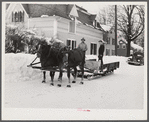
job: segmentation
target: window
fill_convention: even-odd
[[[120,47],[120,45],[117,45],[117,49],[121,48]]]
[[[12,22],[23,22],[24,20],[24,10],[23,12],[19,11],[21,12],[17,12],[13,13],[12,11]]]
[[[70,21],[69,26],[69,32],[74,33],[75,33],[75,21]]]
[[[110,44],[110,38],[107,38],[107,44]]]
[[[91,43],[90,54],[96,55],[97,53],[97,44],[93,43]]]
[[[68,39],[67,42],[67,44],[65,45],[70,46],[70,49],[75,49],[76,47],[76,42],[77,41],[73,40]]]
[[[75,49],[76,47],[76,41],[72,40],[72,49]]]
[[[18,22],[18,14],[19,13],[15,12],[15,22]]]
[[[116,39],[112,38],[112,45],[115,45],[115,40]]]
[[[93,26],[96,27],[97,27],[97,21],[95,19],[93,22]]]
[[[112,55],[115,55],[115,50],[112,50]]]
[[[125,49],[126,49],[126,45],[124,44],[122,44],[122,48]]]
[[[106,55],[110,56],[110,49],[106,49]]]

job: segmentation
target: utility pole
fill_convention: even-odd
[[[115,54],[117,57],[117,5],[115,5]]]

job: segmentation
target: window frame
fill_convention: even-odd
[[[16,11],[18,12],[13,13],[15,12],[12,12],[12,20],[10,21],[15,22],[24,22],[24,10],[23,12],[21,11]]]
[[[112,45],[115,45],[115,40],[116,39],[112,38]]]
[[[68,31],[69,33],[72,33],[75,34],[76,33],[76,20],[74,19],[74,20],[69,21],[69,28]],[[71,23],[73,23],[74,24],[74,29],[72,30]],[[72,31],[71,30],[72,30]]]
[[[93,55],[97,55],[97,43],[93,42],[91,42],[90,45],[90,54]]]
[[[110,37],[108,37],[107,42],[107,44],[110,44]]]
[[[67,46],[70,46],[70,50],[75,49],[77,45],[77,41],[74,39],[68,39],[67,38],[66,43]],[[68,45],[68,41],[69,41],[69,45]],[[74,44],[74,45],[73,46],[73,44]]]
[[[112,50],[112,55],[115,55],[115,50]]]
[[[122,49],[126,49],[126,44],[123,43],[122,45]]]
[[[107,48],[106,51],[106,56],[110,56],[110,49]]]

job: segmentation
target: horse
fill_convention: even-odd
[[[80,66],[82,74],[82,76],[80,84],[83,84],[84,72],[84,63],[85,63],[83,59],[84,54],[83,54],[84,52],[77,48],[69,51],[67,46],[64,46],[60,48],[59,46],[59,43],[54,43],[57,44],[58,44],[56,47],[53,43],[53,45],[41,44],[39,47],[40,56],[40,60],[42,68],[43,69],[49,68],[50,69],[54,68],[56,69],[58,68],[60,73],[59,76],[59,82],[58,86],[61,87],[63,72],[64,67],[66,69],[67,69],[68,84],[67,87],[71,87],[70,83],[70,72],[71,72],[70,68],[73,68],[74,70],[73,74],[74,80],[71,82],[74,83],[76,82],[77,72],[77,66]],[[55,73],[54,69],[53,71],[50,71],[51,81],[52,81],[51,85],[54,85],[53,81]],[[43,72],[44,74],[44,80],[42,81],[45,81],[45,72]],[[57,47],[59,48],[56,48]]]
[[[68,84],[67,87],[71,87],[70,82],[70,71],[71,73],[70,68],[73,68],[74,70],[73,77],[74,75],[74,81],[73,79],[72,83],[76,83],[77,71],[77,66],[80,66],[81,71],[82,75],[81,81],[80,84],[83,84],[84,72],[84,63],[85,65],[84,56],[84,52],[78,48],[75,48],[75,49],[68,51],[68,59],[67,74],[69,86]]]
[[[60,72],[58,80],[61,82],[62,80],[63,70],[62,72],[65,62],[66,62],[66,58],[64,53],[62,52],[66,50],[65,46],[61,47],[59,47],[60,43],[56,43],[52,45],[48,45],[47,43],[43,41],[42,43],[41,41],[38,45],[38,49],[37,54],[40,59],[42,69],[46,69],[49,68],[51,70],[50,73],[52,83],[50,83],[53,87],[54,85],[54,81],[53,83],[54,79],[55,71],[57,69],[59,69],[59,73]],[[43,79],[42,83],[44,83],[46,78],[45,75],[46,75],[46,71],[43,71]],[[58,86],[60,86],[59,83]]]

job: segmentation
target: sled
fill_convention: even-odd
[[[84,78],[87,78],[89,80],[96,79],[94,78],[99,78],[106,75],[114,72],[114,69],[115,71],[118,67],[119,69],[120,62],[113,62],[111,63],[103,64],[103,73],[102,71],[101,73],[99,68],[99,72],[95,72],[95,70],[93,69],[90,68],[92,67],[84,67]],[[29,63],[31,64],[26,66],[29,67],[36,69],[39,69],[43,71],[51,71],[60,72],[58,66],[52,67],[46,67],[36,66],[36,64],[40,64],[40,62],[38,62],[34,63],[36,61],[37,57],[32,61],[32,63]],[[80,68],[76,71],[78,71],[77,77],[82,77],[82,76]],[[92,60],[88,61],[92,63],[94,64],[96,64],[99,62]],[[67,69],[65,68],[61,71],[63,72],[67,72]],[[71,70],[72,76],[74,72],[71,68]],[[94,66],[96,68],[97,65]],[[93,65],[91,66],[93,67]]]
[[[91,69],[85,67],[84,72],[84,78],[88,78],[86,79],[90,80],[102,77],[103,76],[105,76],[114,72],[114,69],[115,71],[118,67],[119,69],[120,62],[115,62],[111,63],[103,64],[103,70],[101,73],[100,68],[97,73],[95,70],[91,70]],[[82,77],[81,71],[79,69],[78,73],[78,77]]]

